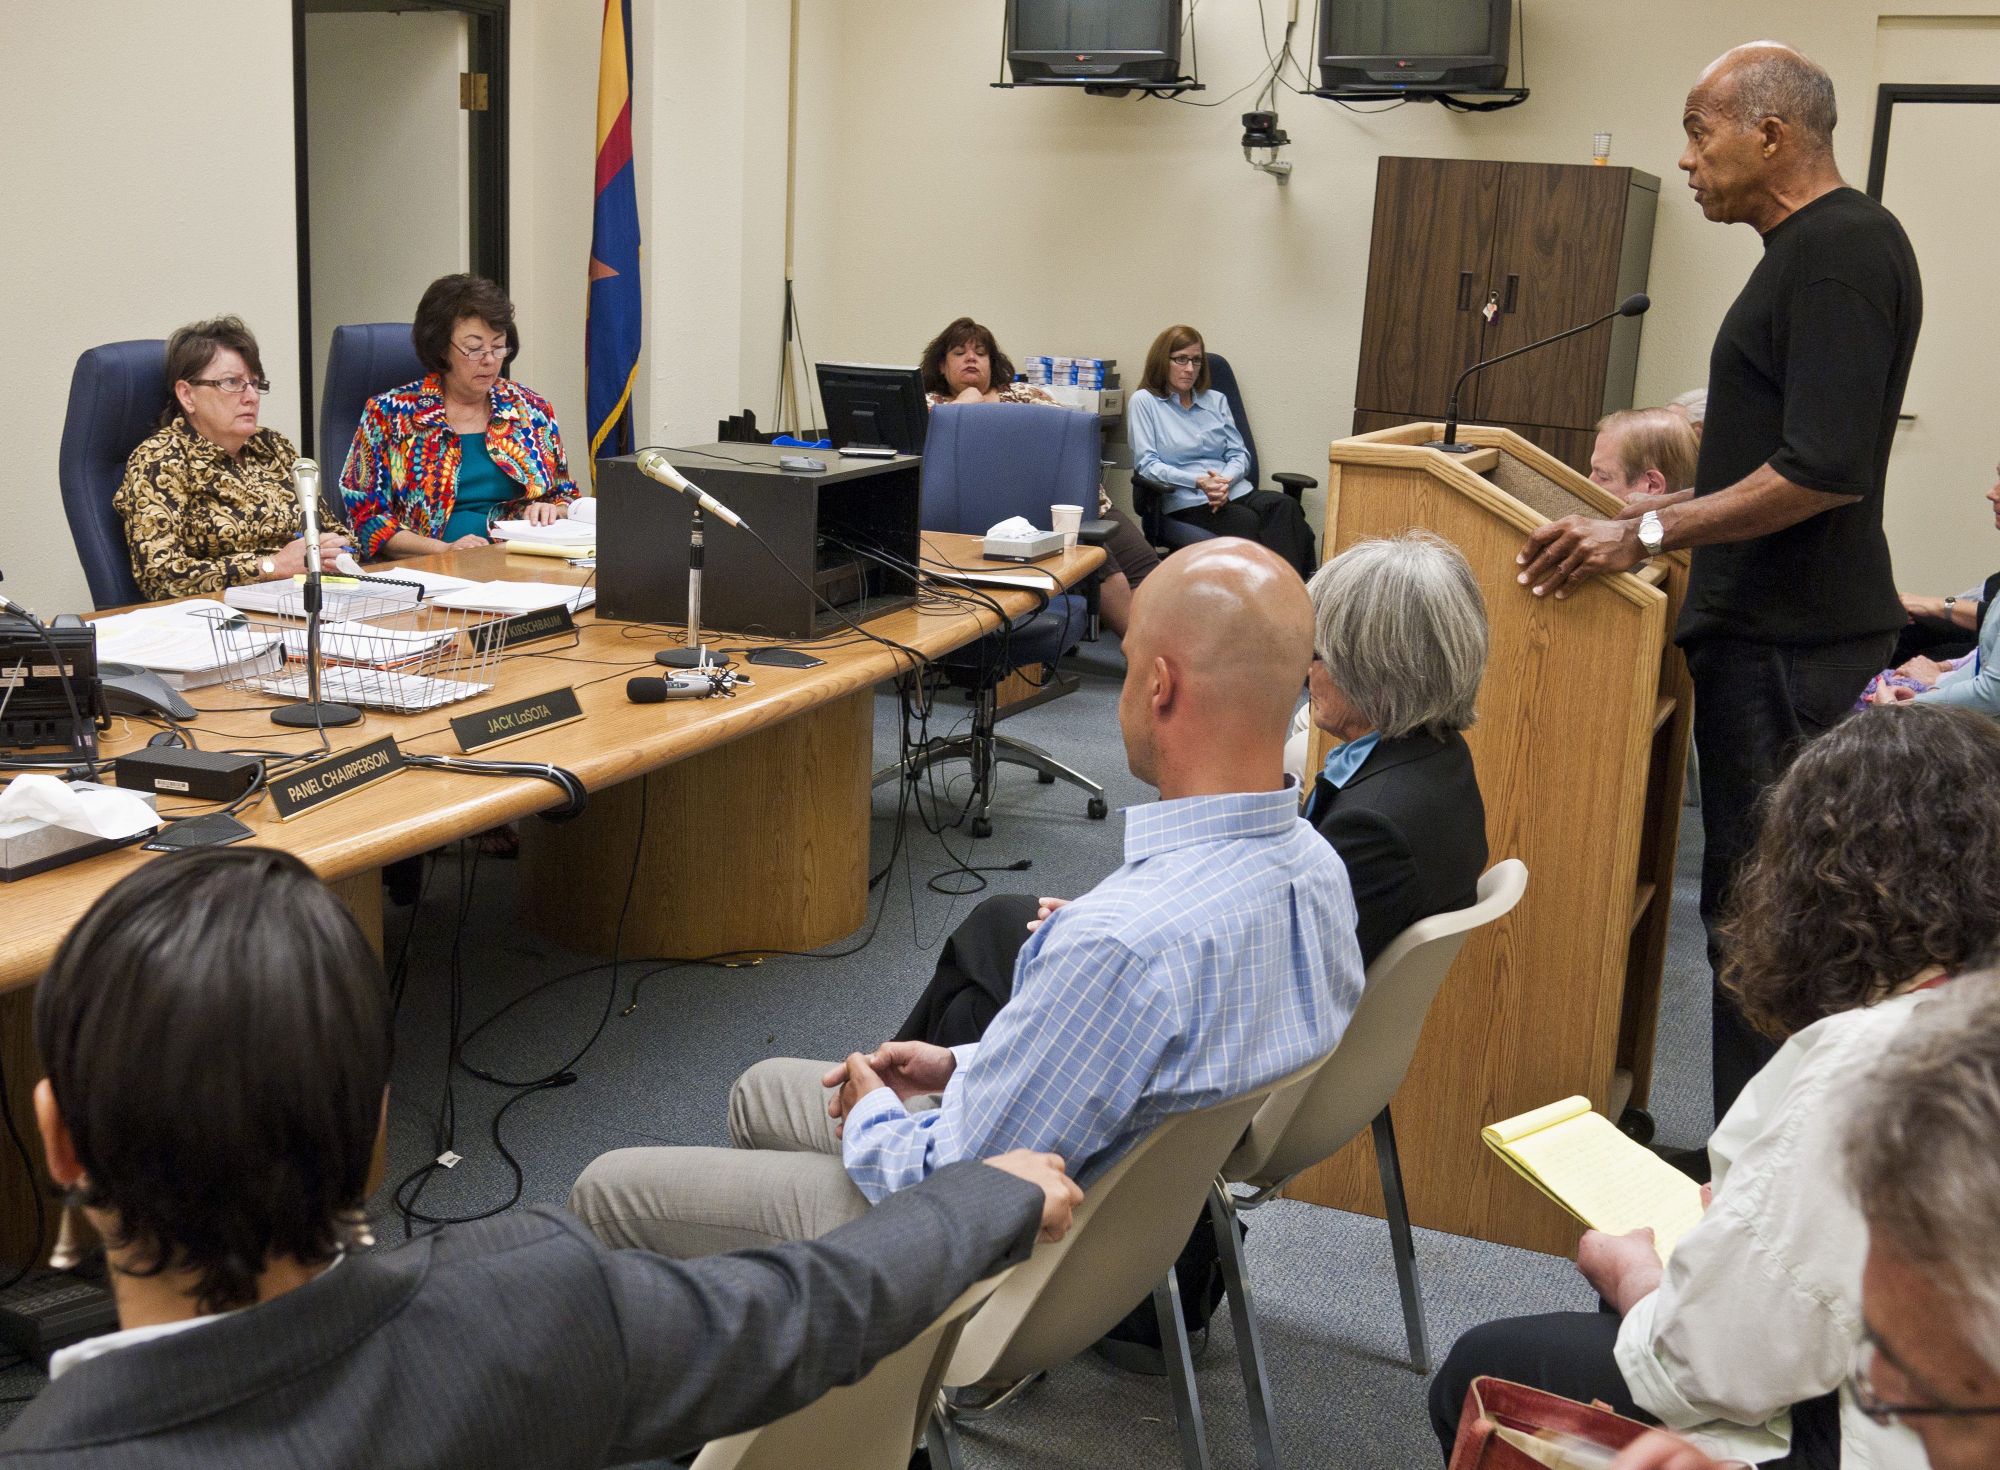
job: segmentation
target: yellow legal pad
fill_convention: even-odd
[[[1662,1261],[1668,1258],[1679,1240],[1704,1214],[1698,1183],[1619,1131],[1609,1119],[1593,1111],[1586,1097],[1573,1096],[1481,1129],[1484,1142],[1548,1197],[1590,1227],[1616,1235],[1651,1226]]]

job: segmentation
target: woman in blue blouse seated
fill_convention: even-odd
[[[1306,578],[1317,566],[1314,534],[1299,502],[1280,492],[1252,489],[1246,480],[1249,454],[1224,394],[1212,388],[1202,336],[1191,326],[1175,325],[1162,332],[1149,349],[1141,385],[1130,397],[1128,429],[1135,475],[1168,487],[1164,507],[1170,517],[1216,535],[1240,537],[1259,542],[1290,562]]]
[[[564,518],[578,491],[569,473],[552,407],[546,400],[502,375],[521,350],[512,303],[497,284],[463,273],[440,278],[425,290],[412,325],[413,346],[430,373],[417,382],[377,395],[366,404],[340,482],[364,557],[413,556],[487,544],[489,524],[506,517],[542,524]]]

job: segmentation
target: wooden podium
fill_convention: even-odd
[[[1687,585],[1687,554],[1665,554],[1631,573],[1596,578],[1563,601],[1537,598],[1516,582],[1516,557],[1529,531],[1567,514],[1614,515],[1618,500],[1511,430],[1464,426],[1458,440],[1483,446],[1470,456],[1422,448],[1443,426],[1409,424],[1332,443],[1323,544],[1329,556],[1361,540],[1425,527],[1466,555],[1486,601],[1492,644],[1475,727],[1466,732],[1484,799],[1491,861],[1520,857],[1531,872],[1525,898],[1509,917],[1471,936],[1433,1005],[1408,1075],[1392,1106],[1412,1220],[1422,1226],[1558,1254],[1572,1251],[1580,1228],[1488,1151],[1478,1136],[1482,1125],[1576,1093],[1613,1118],[1648,1099],[1692,710],[1687,668],[1669,636]],[[1372,1145],[1365,1134],[1336,1157],[1300,1175],[1287,1194],[1340,1209],[1382,1213]]]

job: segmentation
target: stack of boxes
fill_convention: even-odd
[[[1042,388],[1063,405],[1104,416],[1118,417],[1123,414],[1123,398],[1115,359],[1039,356],[1027,358],[1022,364],[1022,376],[1026,382]]]

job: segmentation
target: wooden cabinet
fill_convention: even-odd
[[[1356,395],[1354,432],[1445,416],[1454,382],[1466,367],[1603,314],[1646,285],[1659,181],[1635,169],[1387,156],[1380,160]],[[1591,431],[1603,413],[1630,406],[1642,319],[1618,319],[1585,334],[1486,370],[1471,380],[1459,402],[1463,420],[1505,424],[1586,473]]]

